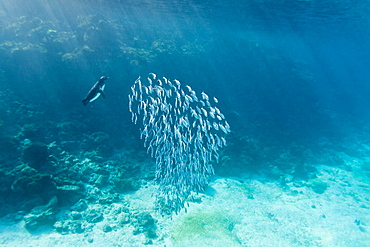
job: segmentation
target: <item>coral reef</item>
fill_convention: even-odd
[[[7,93],[0,101],[0,110],[4,110],[4,116],[8,116],[7,121],[3,123],[4,130],[1,134],[1,142],[4,146],[0,158],[4,161],[0,167],[3,185],[1,189],[1,216],[14,214],[13,221],[24,220],[26,229],[32,232],[40,228],[54,226],[57,231],[63,234],[88,232],[103,220],[109,222],[104,231],[114,230],[120,227],[124,227],[131,222],[128,209],[114,209],[106,211],[103,208],[114,203],[121,202],[121,193],[137,190],[146,182],[140,180],[146,177],[145,166],[132,160],[130,150],[125,155],[115,154],[110,143],[112,138],[107,132],[97,131],[88,134],[81,133],[81,129],[87,129],[84,122],[72,121],[43,121],[42,113],[36,111],[34,105],[26,105],[23,100],[15,98],[13,94]],[[64,216],[63,211],[69,212]],[[19,114],[19,118],[13,116]],[[89,205],[98,205],[93,207]]]
[[[53,196],[47,205],[35,207],[30,213],[25,216],[24,215],[25,228],[30,231],[34,231],[38,229],[41,226],[49,226],[53,225],[56,220],[57,198]]]
[[[135,229],[134,228],[133,234],[136,235],[140,233],[144,233],[144,234],[148,240],[152,239],[157,238],[155,221],[151,215],[152,214],[150,214],[146,212],[141,212],[141,213],[134,215],[133,216],[133,225]]]
[[[34,196],[36,195],[43,196],[43,197],[49,194],[53,194],[56,188],[55,184],[51,178],[50,174],[41,174],[37,173],[37,174],[29,176],[28,175],[22,176],[13,182],[12,186],[12,190],[16,192],[22,194],[30,196]]]
[[[25,147],[23,151],[22,158],[23,162],[27,164],[29,166],[37,170],[39,170],[46,162],[49,156],[48,149],[47,145],[46,145],[42,143],[31,143],[30,145]]]

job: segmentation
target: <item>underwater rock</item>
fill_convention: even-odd
[[[35,207],[29,214],[24,217],[25,226],[24,224],[24,226],[27,230],[32,231],[36,230],[38,227],[46,225],[53,225],[56,220],[55,210],[57,205],[57,198],[54,196],[49,202],[47,205]]]
[[[56,55],[57,55],[65,53],[74,49],[78,44],[76,43],[76,39],[75,35],[71,32],[60,31],[53,29],[47,29],[49,30],[45,30],[45,33],[43,38],[42,39],[43,46],[46,47],[48,51],[53,51],[55,56]]]
[[[104,132],[96,132],[90,135],[86,135],[81,144],[81,147],[83,150],[95,152],[101,156],[103,155],[106,156],[111,156],[114,149],[114,148],[112,144],[110,135]]]
[[[103,214],[100,210],[94,208],[89,210],[85,213],[85,218],[88,223],[96,223],[100,222],[104,219]]]
[[[71,233],[76,234],[83,233],[85,230],[82,225],[82,222],[77,220],[67,220],[63,221],[57,221],[54,225],[53,227],[55,228],[57,232],[63,235]]]
[[[86,195],[85,199],[89,202],[95,202],[97,201],[102,197],[103,193],[100,189],[91,185],[87,185],[86,188]]]
[[[5,40],[9,41],[10,40],[16,42],[39,44],[41,45],[50,52],[56,54],[60,52],[64,52],[67,50],[73,50],[77,45],[76,39],[75,35],[71,32],[59,31],[54,23],[50,21],[43,20],[37,17],[28,17],[24,16],[19,18],[14,22],[10,24],[3,29],[3,32],[6,38]]]
[[[74,57],[75,60],[79,60],[86,59],[89,61],[95,61],[97,59],[97,55],[95,51],[96,50],[91,49],[88,45],[84,45],[81,49],[75,50]]]
[[[78,22],[80,22],[76,28],[73,36],[73,42],[69,42],[71,48],[62,55],[62,60],[67,68],[78,71],[80,69],[86,69],[86,66],[91,68],[91,71],[97,70],[101,71],[102,67],[111,66],[110,56],[114,56],[115,64],[117,64],[116,54],[122,43],[117,34],[119,31],[113,23],[105,20],[104,16],[98,15],[93,16],[78,16]],[[72,39],[67,36],[68,40],[72,41]],[[63,40],[61,37],[56,40]],[[120,68],[125,67],[121,65]]]
[[[104,211],[103,212],[104,216],[104,220],[109,223],[112,228],[122,227],[127,224],[130,223],[130,219],[131,215],[128,208],[123,205],[120,203],[113,203],[103,206]]]
[[[7,172],[2,169],[0,169],[0,175],[2,183],[2,186],[0,188],[0,194],[3,195],[10,194],[12,193],[11,188],[11,186],[14,181],[14,179],[10,176],[8,172]],[[3,206],[5,206],[4,204]],[[0,210],[1,211],[1,207]],[[1,213],[0,214],[1,216]]]
[[[97,149],[94,149],[94,151],[87,151],[83,153],[83,157],[84,156],[92,162],[88,165],[92,167],[88,167],[86,168],[90,169],[95,172],[96,171],[97,171],[100,169],[100,174],[106,174],[106,173],[103,169],[102,171],[99,167],[99,164],[100,166],[102,162],[103,164],[103,157],[98,153]],[[83,148],[82,146],[81,149],[85,150],[84,146]],[[101,173],[102,172],[104,173]]]
[[[24,63],[28,62],[39,61],[40,57],[47,53],[47,50],[43,47],[37,44],[25,43],[19,43],[17,44],[13,44],[13,47],[11,51],[12,60],[23,64]]]
[[[85,200],[80,200],[79,203],[71,208],[73,210],[80,210],[78,211],[66,211],[62,217],[64,220],[59,221],[54,224],[54,228],[61,234],[77,233],[93,231],[92,230],[96,225],[104,232],[109,232],[130,223],[130,216],[129,209],[121,203],[112,203],[105,205],[99,203],[95,204],[90,204],[88,209],[86,211],[87,204]],[[102,224],[95,224],[104,221]],[[77,224],[73,223],[76,222]]]
[[[181,49],[182,54],[187,55],[200,55],[198,54],[206,52],[207,47],[203,44],[200,42],[192,42],[194,43],[189,43],[182,46],[181,45],[180,51]]]
[[[60,204],[60,206],[70,205],[74,204],[80,200],[84,195],[84,193],[83,195],[84,189],[76,185],[75,185],[67,184],[69,185],[57,186],[57,196],[59,200]]]
[[[36,206],[42,205],[46,203],[53,197],[56,195],[56,186],[54,182],[49,174],[45,174],[35,173],[36,171],[32,168],[27,168],[27,166],[22,170],[30,171],[29,175],[25,172],[21,173],[21,176],[12,183],[11,188],[13,193],[11,195],[12,197],[17,198],[13,203],[16,208],[15,210],[23,210],[27,212]],[[12,200],[9,197],[8,200]]]
[[[34,176],[39,173],[37,170],[27,165],[28,164],[21,163],[21,164],[15,167],[9,174],[15,177],[32,176]],[[14,180],[13,181],[14,183]]]
[[[7,136],[0,135],[0,147],[1,145],[0,154],[0,162],[4,164],[5,162],[6,164],[8,160],[13,159],[14,159],[20,156],[20,151],[18,147],[19,146],[19,142],[15,137]]]
[[[42,33],[42,30],[41,30],[43,26],[48,26],[52,28],[53,28],[53,24],[50,22],[45,22],[39,18],[38,17],[34,17],[22,16],[12,23],[5,27],[3,31],[6,36],[9,40],[13,40],[19,42],[24,42],[26,41],[31,42],[35,42],[37,43],[41,41],[40,38],[40,33]]]
[[[76,29],[77,39],[80,43],[90,46],[94,50],[99,51],[104,48],[108,48],[108,51],[116,50],[120,44],[117,34],[117,27],[111,22],[107,21],[103,15],[91,15],[87,16],[80,16],[79,19],[80,23]]]
[[[163,54],[164,52],[166,56],[167,55],[177,52],[178,48],[177,48],[175,43],[174,40],[164,40],[160,39],[158,40],[157,40],[152,43],[152,48],[151,46],[152,51],[158,54]]]
[[[57,158],[55,156],[59,157],[58,158],[64,154],[66,152],[58,145],[57,145],[56,141],[54,141],[48,144],[48,150],[53,156],[50,158],[55,159]],[[58,163],[58,160],[55,161]]]
[[[65,151],[72,154],[77,154],[79,153],[80,143],[79,141],[62,141],[60,144],[60,145],[63,149]]]
[[[147,238],[152,239],[157,237],[156,232],[156,228],[155,221],[151,215],[152,214],[145,212],[143,212],[136,215],[134,215],[134,218],[133,225],[135,229],[134,228],[133,234],[136,235],[141,233],[145,233],[144,234]]]
[[[145,241],[141,244],[146,245],[152,245],[153,243],[154,242],[150,239],[149,238],[145,239]]]
[[[104,144],[108,142],[109,142],[110,138],[109,134],[108,134],[104,132],[98,132],[94,133],[89,136],[90,138],[93,142],[94,143],[99,145]]]
[[[80,123],[68,122],[63,122],[58,124],[57,125],[56,132],[57,132],[55,136],[59,139],[58,143],[60,143],[60,147],[65,151],[72,154],[78,154],[80,151],[81,134],[80,133],[81,129],[84,129],[85,127],[84,125]]]
[[[112,169],[111,162],[105,162],[93,161],[93,159],[103,159],[99,156],[92,156],[95,154],[89,154],[89,158],[87,158],[81,162],[77,162],[76,165],[72,166],[69,170],[75,173],[74,177],[80,177],[80,181],[86,182],[99,188],[102,188],[106,186],[110,185],[111,181],[110,180],[110,173]]]
[[[82,219],[82,214],[80,212],[72,211],[70,214],[71,218],[74,220],[78,220]]]
[[[102,228],[102,231],[106,233],[109,232],[111,232],[113,230],[111,226],[109,224],[105,224]]]
[[[76,203],[74,203],[76,204],[72,206],[71,209],[75,211],[81,212],[87,209],[88,207],[88,205],[86,201],[87,200],[81,199]]]
[[[114,194],[109,193],[108,194],[104,194],[102,197],[97,200],[98,203],[102,205],[109,204],[111,204],[120,200],[120,197],[118,193],[112,193]]]
[[[119,215],[117,218],[118,224],[122,226],[126,224],[130,223],[130,214],[125,212],[124,212],[120,214]]]
[[[34,197],[34,196],[38,196],[49,197],[50,195],[54,195],[56,190],[56,186],[51,177],[49,174],[39,174],[39,173],[32,176],[23,176],[14,181],[12,185],[12,190],[19,193]]]
[[[139,179],[129,178],[124,178],[116,177],[112,179],[113,185],[114,183],[113,188],[116,192],[121,193],[125,193],[131,191],[135,191],[139,190],[141,186],[139,181],[137,180]]]
[[[64,63],[65,67],[70,69],[71,70],[76,70],[81,69],[86,66],[86,59],[85,55],[89,56],[88,52],[91,50],[87,49],[89,47],[84,47],[84,49],[80,48],[77,49],[73,52],[66,53],[62,55],[62,62]],[[90,57],[93,58],[93,54],[91,54]]]
[[[59,137],[60,135],[63,139],[66,137],[70,137],[79,138],[74,135],[77,135],[81,130],[81,128],[85,128],[85,126],[81,123],[73,122],[70,121],[66,122],[62,122],[58,124],[57,125],[57,129]]]
[[[45,128],[38,124],[34,124],[25,124],[21,129],[21,134],[23,138],[29,139],[33,142],[43,142],[45,139],[46,134],[47,130]]]
[[[49,156],[48,149],[47,145],[46,145],[42,143],[33,143],[30,145],[25,147],[23,151],[22,157],[23,161],[29,165],[31,167],[37,170],[39,170],[46,162]]]
[[[155,224],[155,220],[153,218],[150,213],[146,212],[141,212],[143,213],[140,213],[136,216],[137,222],[138,225],[142,227],[150,226]]]
[[[128,209],[127,205],[124,205],[120,203],[121,204],[111,204],[112,208],[108,211],[115,215],[118,215],[122,213],[129,213],[129,207]]]
[[[107,186],[109,183],[109,176],[104,175],[100,174],[92,174],[89,181],[90,184],[93,184],[99,188],[101,188]]]

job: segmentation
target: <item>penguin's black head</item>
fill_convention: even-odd
[[[110,77],[104,76],[103,76],[99,79],[102,80],[106,80]]]

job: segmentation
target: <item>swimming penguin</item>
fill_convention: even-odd
[[[106,80],[109,78],[105,76],[102,76],[95,84],[90,90],[87,95],[82,101],[83,105],[85,106],[90,102],[94,102],[92,101],[96,100],[101,94],[104,99],[105,97],[104,91],[105,85],[105,80]]]

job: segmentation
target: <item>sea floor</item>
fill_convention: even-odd
[[[350,246],[363,247],[370,246],[370,177],[361,168],[365,160],[358,160],[347,157],[346,165],[352,169],[344,169],[322,164],[317,164],[317,178],[307,181],[282,183],[277,180],[269,180],[261,176],[244,174],[244,177],[214,177],[206,191],[197,195],[187,208],[187,214],[183,211],[171,219],[167,217],[161,217],[153,211],[154,200],[151,196],[156,186],[151,183],[137,191],[125,196],[125,200],[129,202],[132,209],[150,212],[156,221],[156,237],[149,241],[143,234],[133,234],[133,227],[129,224],[104,233],[103,228],[109,221],[98,222],[91,231],[79,234],[71,234],[63,235],[50,228],[40,229],[32,234],[24,229],[22,221],[13,222],[6,217],[0,220],[0,246],[7,246],[114,246],[247,246],[245,247],[270,246],[314,246],[327,247]]]

